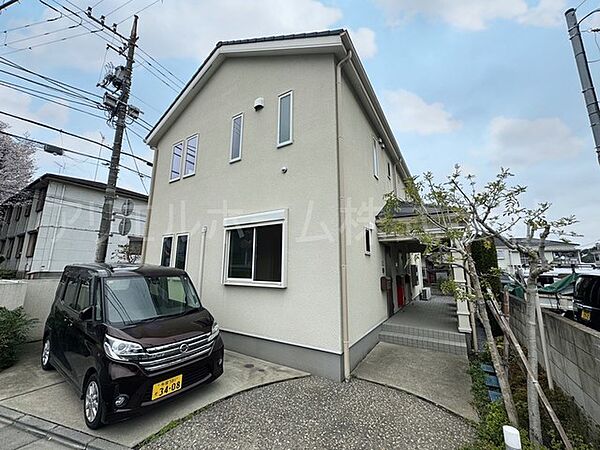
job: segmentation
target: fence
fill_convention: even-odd
[[[588,414],[596,424],[600,425],[600,332],[565,318],[549,310],[542,310],[543,318],[546,332],[550,370],[554,381],[561,389],[573,397],[578,406]],[[522,346],[526,347],[526,306],[524,301],[516,297],[510,296],[510,326]],[[538,331],[538,349],[541,353],[540,335]],[[544,361],[540,354],[539,362],[544,367]]]
[[[12,309],[22,306],[27,314],[32,318],[36,318],[38,322],[31,331],[29,336],[29,340],[33,341],[42,339],[43,327],[51,306],[59,279],[38,279],[13,281],[0,283],[0,305]]]

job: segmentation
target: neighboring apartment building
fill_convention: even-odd
[[[547,261],[552,263],[558,267],[568,267],[581,264],[581,260],[579,244],[553,240],[546,240],[545,257]],[[517,267],[528,267],[529,265],[526,256],[520,254],[518,251],[509,249],[503,242],[497,239],[495,240],[498,262],[498,268],[513,275]],[[526,238],[513,238],[512,240],[526,246],[530,245],[535,249],[539,244],[539,239],[533,239],[530,241]]]
[[[104,198],[105,184],[88,180],[61,175],[45,174],[31,183],[24,189],[6,201],[2,206],[2,222],[0,226],[0,254],[7,259],[0,265],[0,269],[17,270],[18,276],[32,278],[58,276],[67,264],[94,261],[95,249]],[[117,261],[119,245],[128,244],[130,253],[141,253],[143,235],[147,210],[147,196],[136,192],[118,188],[115,204],[115,215],[106,260]],[[131,229],[126,237],[119,234],[119,223],[124,219],[120,209],[125,202],[133,210],[126,216],[131,224]]]
[[[202,300],[220,322],[227,348],[299,368],[334,379],[341,379],[376,345],[379,326],[402,305],[417,297],[423,289],[420,250],[379,242],[375,222],[384,202],[384,195],[394,190],[402,198],[409,171],[372,87],[346,31],[335,31],[224,42],[219,43],[146,138],[155,155],[144,262],[184,267],[200,291]],[[382,277],[390,278],[393,284],[387,292]]]

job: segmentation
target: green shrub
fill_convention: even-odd
[[[0,269],[0,279],[15,279],[17,274],[17,271],[15,270],[4,269]]]
[[[24,343],[28,336],[30,329],[37,320],[28,317],[21,306],[13,310],[9,310],[4,307],[0,307],[0,370],[9,367],[15,363],[18,357],[17,349],[18,345]]]

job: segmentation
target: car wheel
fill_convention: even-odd
[[[51,343],[50,338],[49,336],[44,339],[41,357],[41,366],[43,370],[50,370],[53,368],[50,362]]]
[[[102,418],[105,406],[101,396],[99,382],[95,373],[88,378],[85,386],[83,411],[86,424],[90,429],[98,429],[103,425]]]

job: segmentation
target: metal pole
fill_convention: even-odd
[[[127,59],[125,69],[125,76],[120,100],[117,104],[117,112],[116,129],[114,137],[112,153],[109,172],[106,189],[96,249],[95,262],[100,263],[105,262],[112,219],[114,201],[116,194],[116,188],[123,137],[126,124],[126,119],[129,96],[134,58],[134,52],[137,39],[137,25],[138,17],[134,15],[134,19],[128,44]]]
[[[576,17],[575,9],[571,8],[565,12],[566,21],[570,38],[572,45],[580,80],[594,140],[598,160],[600,164],[600,111],[584,47],[580,31],[579,24]]]

